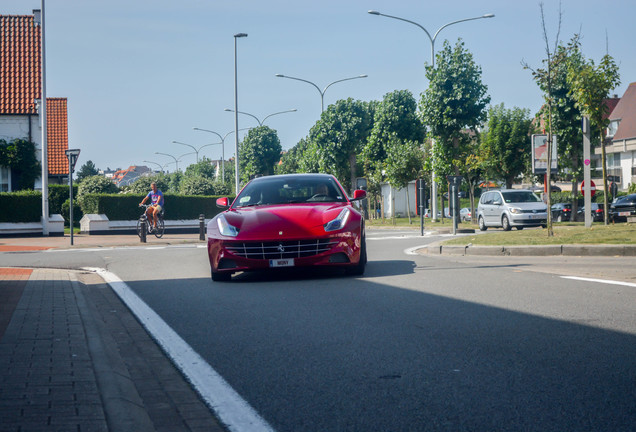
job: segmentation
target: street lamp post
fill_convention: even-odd
[[[47,140],[48,130],[47,116],[46,65],[45,23],[45,0],[41,0],[41,9],[34,9],[34,25],[40,25],[40,39],[41,37],[40,50],[41,80],[41,89],[39,112],[41,123],[41,163],[42,213],[42,220],[43,236],[49,236],[49,218],[48,163],[48,144]]]
[[[240,111],[237,112],[240,114],[242,114],[250,116],[254,118],[259,124],[259,126],[263,126],[263,124],[267,118],[272,117],[272,116],[286,113],[295,112],[298,110],[296,109],[289,109],[291,110],[287,110],[270,114],[265,117],[264,117],[262,121],[259,118],[252,114],[246,112]],[[224,110],[227,112],[234,112],[234,110],[227,108]]]
[[[180,156],[178,158],[173,155],[165,153],[159,152],[155,152],[155,154],[158,154],[171,157],[174,159],[176,167],[176,171],[179,171],[178,163],[181,159],[183,157],[187,155],[194,154],[194,152],[187,153]]]
[[[217,132],[211,130],[194,127],[193,126],[193,130],[203,131],[211,133],[217,135],[221,141],[220,143],[209,144],[209,145],[220,144],[222,145],[222,165],[221,163],[222,171],[222,181],[225,182],[225,178],[224,159],[224,142],[227,137],[231,134],[236,132],[234,130],[229,132],[223,136],[222,136]],[[243,129],[239,129],[239,131],[250,129],[251,128],[241,128]]]
[[[80,149],[69,149],[65,151],[69,164],[69,199],[70,203],[69,214],[70,236],[70,244],[73,245],[74,244],[73,237],[74,226],[73,213],[73,174],[76,163],[80,153]]]
[[[147,160],[143,160],[143,162],[148,163],[150,163],[158,166],[159,167],[162,174],[164,173],[164,167],[168,165],[169,163],[162,165],[156,162]]]
[[[239,144],[238,129],[239,131],[238,122],[238,88],[237,55],[237,39],[249,36],[245,33],[238,33],[234,35],[234,61],[235,107],[234,109],[235,113],[235,193],[237,197],[240,191],[239,178]]]
[[[353,77],[346,78],[334,81],[329,84],[322,90],[314,83],[310,81],[303,79],[295,77],[288,76],[281,74],[275,74],[276,77],[285,78],[301,81],[309,84],[313,86],[317,89],[321,96],[321,113],[324,112],[324,95],[327,89],[332,85],[340,82],[369,77],[365,74]]]
[[[413,21],[398,17],[384,14],[374,10],[369,10],[368,13],[374,15],[382,16],[406,22],[415,25],[424,31],[430,40],[431,48],[431,65],[434,70],[435,64],[435,52],[434,48],[436,39],[441,30],[451,25],[463,22],[468,21],[486,18],[493,18],[495,14],[485,14],[481,16],[463,19],[448,23],[440,27],[433,36],[421,25]],[[435,172],[433,170],[432,177],[432,210],[432,219],[436,221],[437,215],[437,184],[435,180],[436,178]],[[434,139],[432,142],[433,146],[435,145]]]
[[[204,148],[208,146],[220,144],[223,144],[221,143],[212,143],[201,146],[197,149],[197,148],[189,144],[177,141],[172,141],[172,143],[174,143],[184,145],[189,147],[193,149],[196,154],[196,159],[198,164],[199,160],[199,152]]]

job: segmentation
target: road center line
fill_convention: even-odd
[[[208,405],[231,432],[274,432],[273,428],[195,351],[155,312],[122,281],[117,275],[102,268],[86,268],[84,269],[98,273],[111,287],[157,342],[173,362],[182,372]]]
[[[599,279],[579,277],[573,276],[561,276],[562,278],[576,280],[591,282],[603,283],[606,284],[619,285],[632,287],[636,287],[636,283],[633,283],[618,281]]]

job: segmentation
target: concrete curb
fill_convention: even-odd
[[[476,256],[636,256],[636,245],[584,245],[580,244],[566,245],[506,246],[490,246],[456,245],[444,245],[439,243],[435,243],[418,250],[420,254],[443,255]]]

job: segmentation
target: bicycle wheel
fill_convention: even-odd
[[[159,217],[157,221],[157,227],[154,232],[154,233],[157,238],[161,238],[163,236],[165,227],[164,226],[164,222],[163,218]]]

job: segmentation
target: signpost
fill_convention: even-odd
[[[69,212],[70,234],[70,244],[73,245],[73,174],[76,163],[80,153],[80,149],[67,149],[65,153],[69,162],[69,189],[70,205]]]
[[[581,124],[583,139],[584,178],[581,188],[584,198],[585,211],[584,215],[586,228],[590,228],[592,226],[591,205],[591,200],[592,194],[596,192],[589,190],[593,183],[591,179],[591,154],[590,156],[591,149],[590,138],[591,134],[590,129],[590,122],[588,117],[584,116]],[[589,193],[585,194],[585,189],[588,189]],[[586,188],[584,186],[585,184],[590,185]]]
[[[462,176],[446,176],[449,183],[449,205],[451,209],[453,222],[453,227],[452,234],[456,235],[457,231],[459,199],[458,198],[459,187],[463,178]]]

